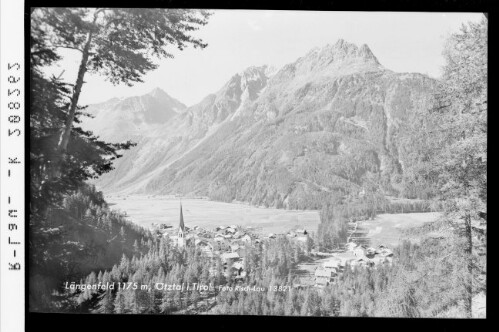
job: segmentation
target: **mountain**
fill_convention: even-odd
[[[185,110],[187,106],[170,96],[160,88],[156,88],[145,95],[126,98],[114,98],[102,103],[90,105],[85,111],[95,118],[85,118],[82,123],[82,127],[95,133],[106,141],[113,142],[118,142],[129,139],[135,139],[152,130],[166,123],[173,117]]]
[[[392,72],[381,65],[367,45],[357,46],[340,39],[336,44],[311,50],[308,54],[274,73],[267,67],[252,67],[234,76],[216,93],[208,96],[198,104],[187,109],[142,138],[137,146],[127,152],[116,164],[116,169],[100,179],[98,185],[107,192],[136,193],[176,193],[208,196],[213,199],[226,201],[239,200],[258,205],[293,208],[317,208],[333,193],[345,194],[349,192],[361,191],[368,174],[381,172],[386,192],[395,193],[406,163],[406,152],[400,144],[403,124],[410,122],[417,109],[423,107],[436,82],[421,74]]]

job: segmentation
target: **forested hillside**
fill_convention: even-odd
[[[30,286],[33,291],[30,294],[30,309],[35,310],[51,310],[53,303],[51,292],[63,289],[63,284],[69,280],[77,280],[94,270],[109,268],[125,254],[131,256],[147,252],[154,239],[150,231],[142,228],[131,222],[123,215],[109,209],[102,196],[102,192],[96,192],[94,187],[84,186],[75,193],[65,197],[61,207],[53,207],[48,210],[46,219],[31,226],[30,231],[31,244],[30,267]]]
[[[92,272],[83,280],[85,284],[108,283],[146,285],[147,288],[104,290],[67,291],[69,310],[99,313],[140,314],[227,314],[250,315],[395,317],[461,317],[466,315],[458,304],[462,301],[462,280],[466,273],[466,259],[461,255],[460,240],[453,237],[442,240],[426,237],[419,246],[405,241],[395,251],[396,264],[372,270],[359,268],[352,270],[347,269],[338,282],[324,289],[295,287],[296,281],[291,272],[292,267],[303,259],[304,251],[285,238],[269,241],[261,245],[247,246],[247,260],[244,269],[248,271],[244,285],[225,278],[221,260],[216,261],[213,273],[211,260],[193,246],[182,252],[163,239],[143,257],[131,259],[125,256],[110,270]],[[214,285],[209,291],[168,289],[161,289],[162,285],[182,285],[189,284]],[[262,291],[239,291],[238,286],[262,289]],[[477,288],[482,289],[485,283],[479,282]],[[232,287],[232,290],[224,290],[220,287]]]
[[[31,8],[30,63],[30,95],[29,112],[30,128],[29,259],[29,309],[37,311],[59,311],[65,298],[58,298],[66,281],[78,279],[96,269],[109,268],[124,255],[137,255],[148,251],[152,242],[150,233],[127,220],[123,215],[110,210],[101,193],[86,183],[113,169],[113,162],[135,144],[126,139],[110,144],[87,130],[80,128],[87,115],[86,108],[78,103],[86,71],[103,75],[114,84],[141,82],[141,76],[156,67],[151,58],[173,57],[164,48],[166,42],[181,47],[192,45],[203,48],[207,46],[199,39],[190,37],[190,33],[206,23],[209,15],[206,11],[176,10],[172,11],[144,9],[38,8]],[[158,103],[170,102],[171,112],[181,111],[184,106],[160,91],[154,91],[147,97],[128,100],[118,108],[123,111],[131,104],[140,104],[145,107],[137,120],[148,121],[168,120],[164,113],[157,114]],[[64,82],[59,76],[48,76],[44,70],[63,58],[59,52],[63,48],[80,52],[81,58],[80,66],[75,84]],[[153,31],[160,26],[164,31],[159,35],[148,34],[139,36],[134,34]],[[172,19],[183,26],[172,29]],[[135,38],[136,43],[129,44]]]

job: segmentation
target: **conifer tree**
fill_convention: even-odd
[[[100,295],[100,298],[98,306],[97,312],[106,314],[110,314],[114,312],[114,301],[113,297],[112,292],[110,289],[106,289],[106,291]]]
[[[114,313],[119,314],[123,314],[127,312],[126,307],[125,291],[123,289],[119,289],[116,294],[114,301]]]
[[[436,95],[436,105],[431,111],[430,115],[435,122],[439,124],[439,130],[434,133],[433,137],[443,143],[433,161],[439,172],[438,182],[442,196],[447,202],[448,219],[457,223],[461,233],[467,241],[464,247],[464,253],[468,258],[468,273],[467,282],[463,285],[466,309],[468,317],[472,317],[473,276],[474,271],[473,252],[473,220],[486,225],[487,179],[487,59],[488,22],[484,17],[481,22],[463,25],[460,32],[451,35],[444,50],[446,61],[442,82]]]

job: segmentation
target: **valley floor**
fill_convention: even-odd
[[[273,233],[284,233],[294,228],[303,228],[315,232],[320,222],[318,210],[288,210],[256,207],[241,203],[228,203],[212,201],[205,199],[182,199],[183,212],[185,225],[189,227],[197,226],[207,229],[211,229],[222,225],[251,226],[256,231],[264,234]],[[112,204],[111,208],[126,212],[130,220],[149,229],[153,223],[163,223],[174,227],[178,227],[180,199],[169,196],[161,196],[131,195],[129,196],[107,196],[106,200]]]

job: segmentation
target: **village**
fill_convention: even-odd
[[[244,270],[246,247],[274,240],[281,236],[285,236],[294,243],[305,249],[309,242],[309,234],[306,229],[300,228],[293,229],[284,234],[277,234],[271,233],[264,235],[249,226],[224,225],[218,226],[211,230],[194,225],[190,227],[185,225],[181,205],[179,227],[163,224],[153,224],[153,230],[157,236],[167,238],[179,247],[193,245],[200,249],[206,256],[213,259],[220,257],[223,264],[225,276],[236,281],[243,280],[247,274]],[[330,253],[320,253],[313,249],[310,251],[310,255],[316,257],[327,257],[319,260],[320,264],[314,268],[314,272],[309,281],[295,286],[300,287],[306,285],[312,285],[320,288],[334,283],[346,268],[376,268],[383,264],[392,265],[393,251],[381,244],[376,248],[370,247],[366,244],[357,244],[352,241],[353,237],[349,236],[349,241],[340,252]],[[214,265],[210,272],[214,274],[216,270]],[[355,226],[351,233],[355,231]]]
[[[369,268],[376,269],[377,267],[385,264],[391,266],[393,261],[393,251],[383,245],[379,245],[378,248],[369,247],[366,245],[359,245],[352,242],[348,242],[345,247],[345,251],[332,254],[319,266],[315,269],[314,276],[315,287],[323,287],[335,282],[341,274],[348,268],[352,269],[359,268]]]

